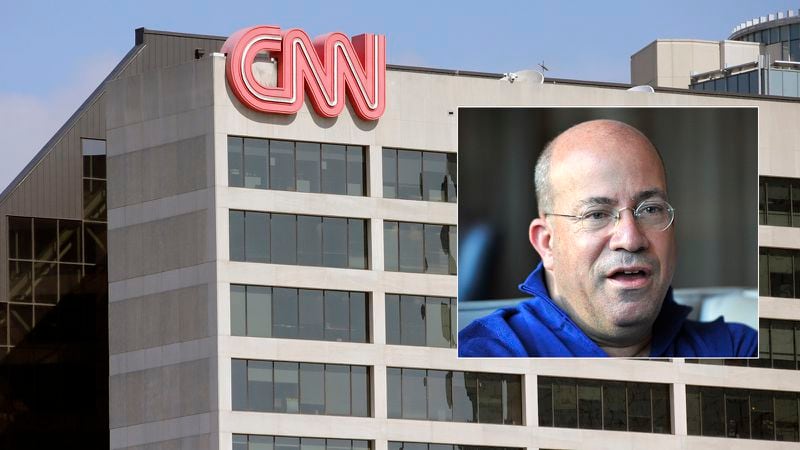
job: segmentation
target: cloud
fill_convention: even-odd
[[[120,55],[104,54],[97,54],[78,62],[74,71],[66,75],[54,90],[37,94],[22,94],[10,91],[0,91],[0,123],[5,124],[0,129],[0,191],[6,187],[75,111],[108,74],[120,59]]]

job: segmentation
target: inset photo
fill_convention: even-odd
[[[754,107],[541,107],[533,108],[459,108],[458,293],[458,357],[535,357],[754,358],[758,357],[758,109]]]

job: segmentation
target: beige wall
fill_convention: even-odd
[[[698,74],[756,61],[759,53],[759,43],[731,41],[680,40],[682,39],[664,40],[658,39],[631,56],[631,84],[636,85],[647,84],[656,87],[687,88],[690,83],[690,77],[692,73]]]

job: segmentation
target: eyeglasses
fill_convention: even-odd
[[[642,231],[664,231],[671,225],[674,219],[674,210],[670,204],[662,200],[645,200],[634,208],[627,207],[619,209],[615,209],[608,206],[600,205],[591,207],[579,215],[573,215],[550,213],[545,213],[545,216],[554,216],[572,218],[580,225],[582,231],[597,232],[617,223],[620,219],[623,211],[631,210],[635,221]]]

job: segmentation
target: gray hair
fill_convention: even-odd
[[[549,178],[550,174],[550,166],[555,139],[547,143],[539,156],[535,165],[534,174],[534,182],[536,198],[539,215],[542,216],[547,212],[551,212],[553,205],[553,196]]]

